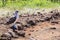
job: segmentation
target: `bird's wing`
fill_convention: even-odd
[[[12,17],[12,19],[11,17],[7,23],[8,24],[14,23],[16,19],[16,17]]]

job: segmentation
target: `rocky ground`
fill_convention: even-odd
[[[8,25],[4,24],[6,23],[9,18],[10,20],[10,17],[8,17],[0,18],[0,40],[60,40],[60,14],[59,10],[55,9],[56,10],[52,10],[46,13],[44,12],[45,13],[41,12],[37,12],[37,14],[32,13],[34,14],[23,14],[19,15],[20,17],[18,21],[16,22],[17,28],[15,31],[11,29],[13,28],[10,28],[14,25],[12,24]],[[43,11],[44,11],[44,10],[43,9]]]

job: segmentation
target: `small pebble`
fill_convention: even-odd
[[[49,29],[54,29],[55,30],[57,28],[53,27]]]
[[[36,32],[38,31],[37,29]]]
[[[32,34],[27,34],[30,36]]]
[[[34,32],[34,30],[30,30],[30,32]]]

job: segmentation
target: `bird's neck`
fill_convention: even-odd
[[[16,18],[20,18],[19,17],[18,13],[17,15],[15,15]]]

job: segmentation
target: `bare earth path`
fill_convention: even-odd
[[[47,22],[42,22],[44,23],[37,23],[39,24],[33,27],[35,28],[27,28],[26,31],[26,37],[24,38],[19,38],[14,40],[60,40],[60,24],[51,25],[51,24]],[[56,29],[50,29],[50,27],[56,27]],[[33,31],[32,32],[32,30],[33,30]]]

